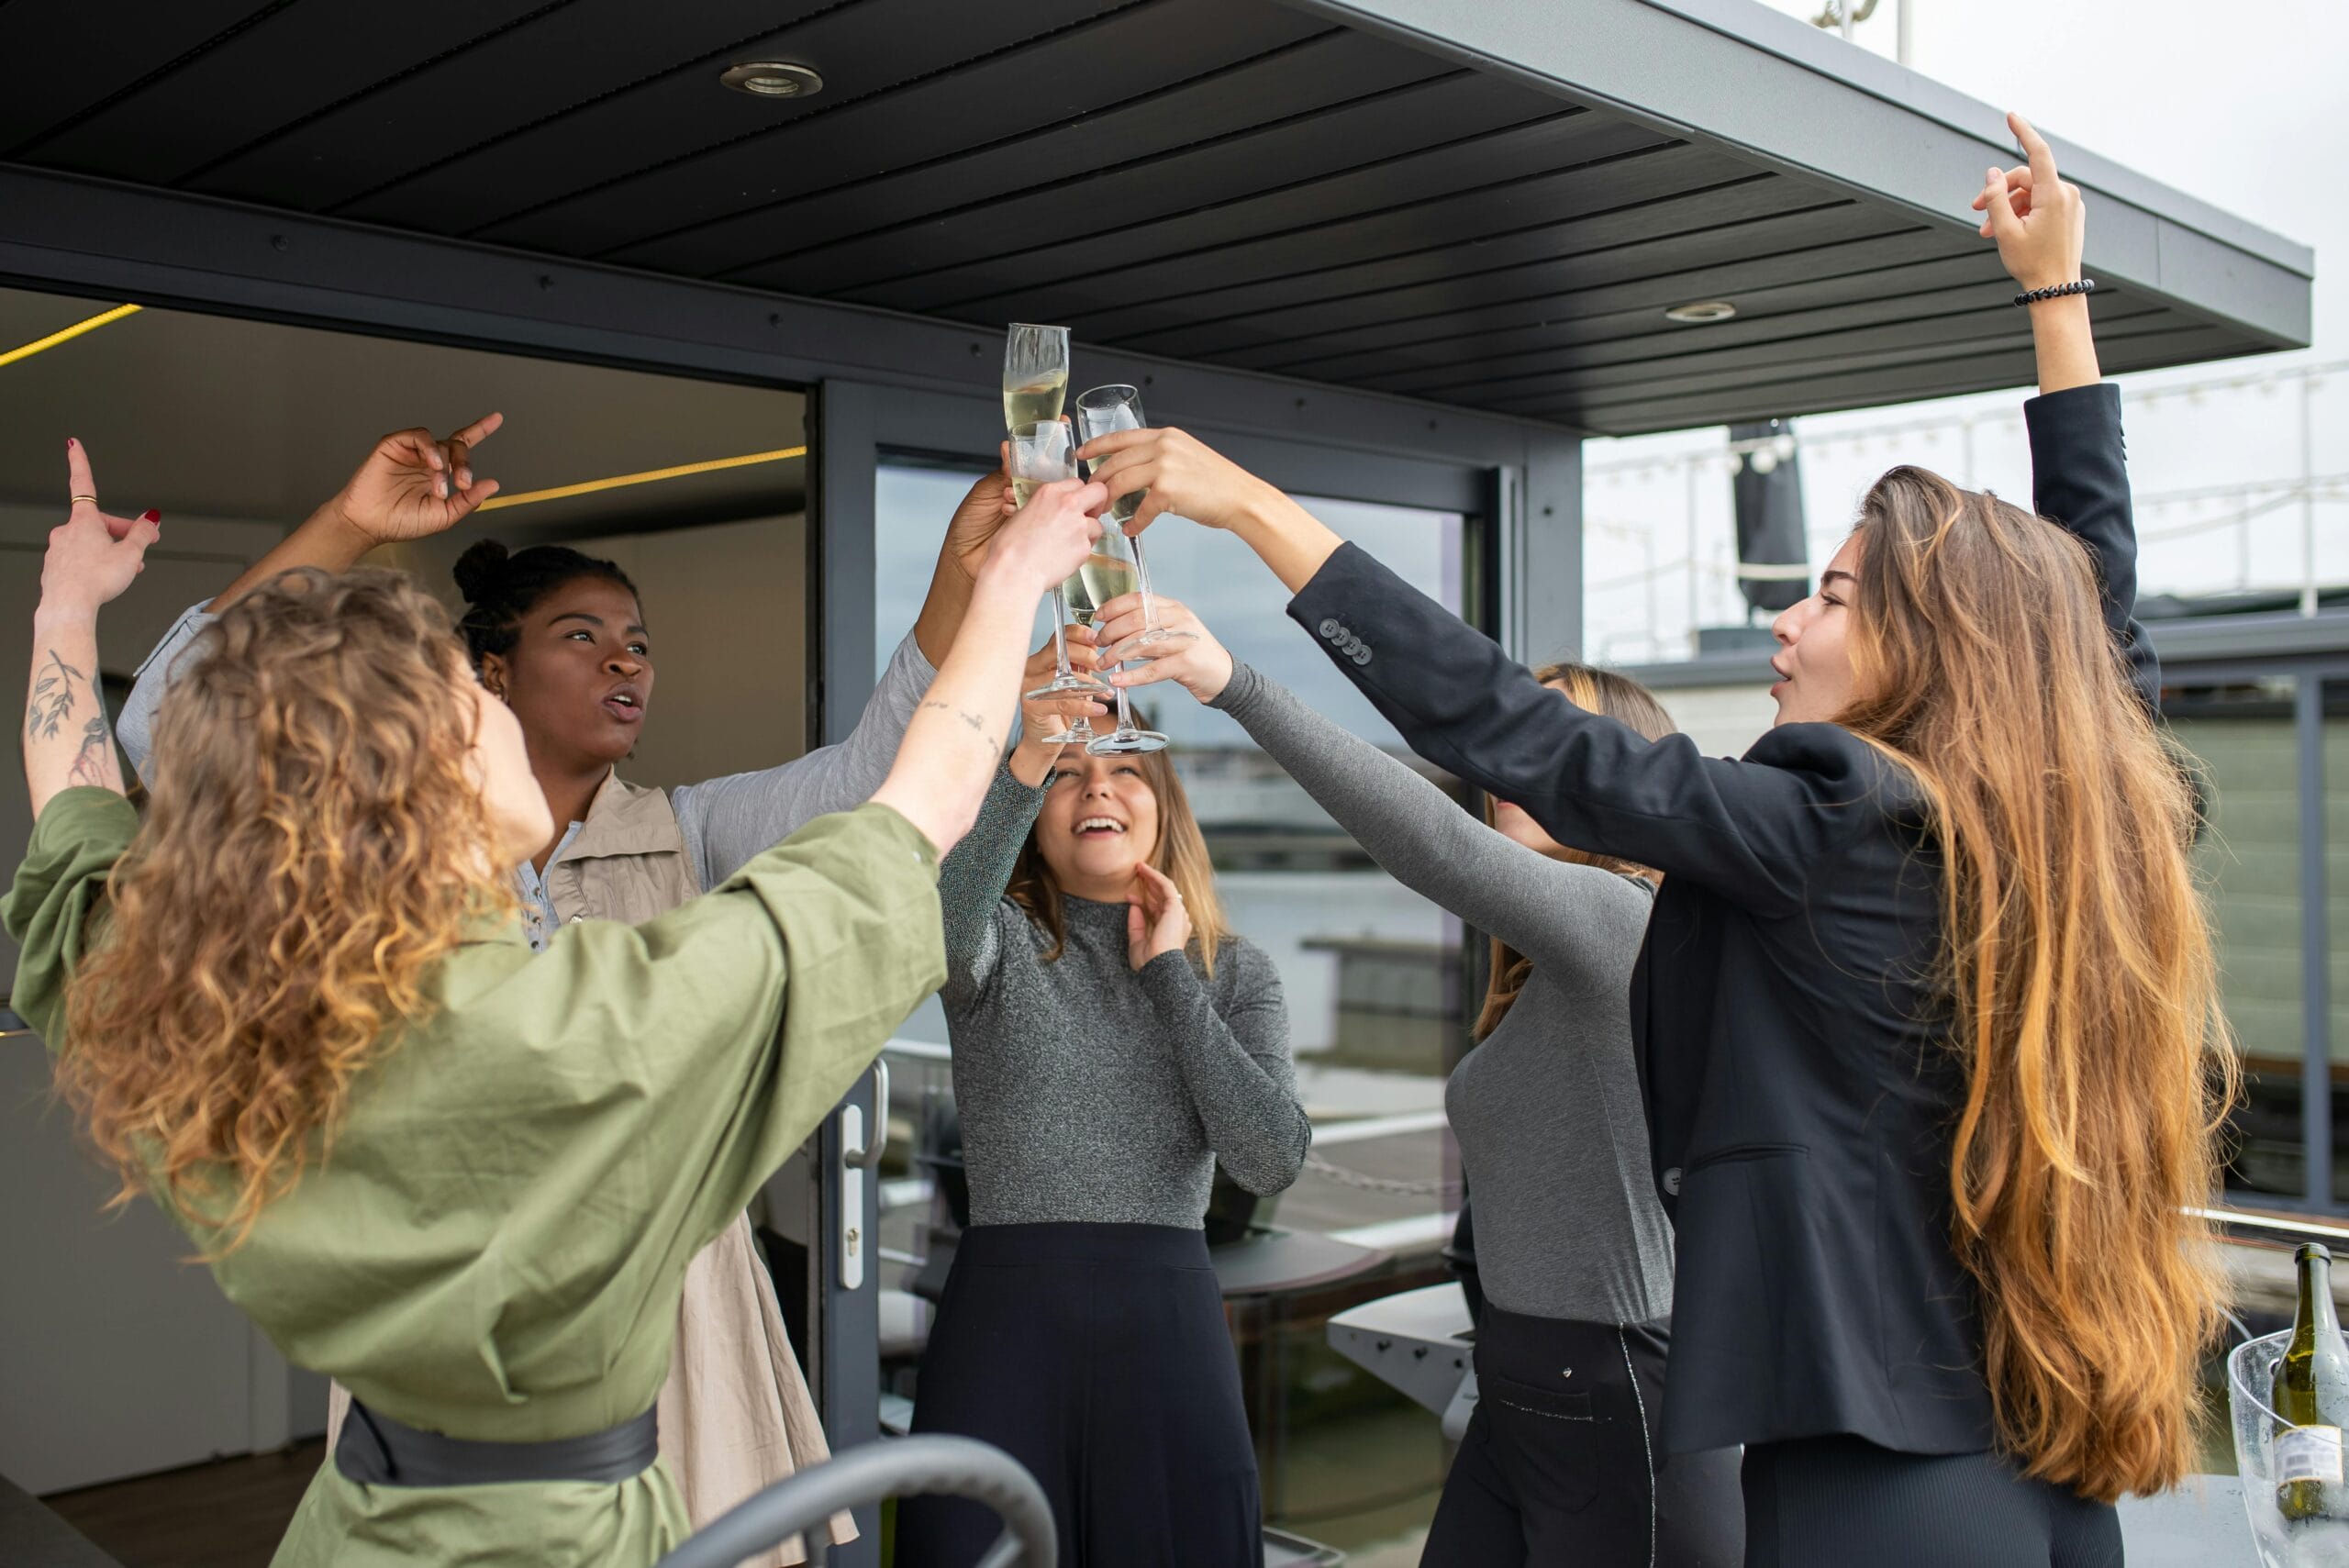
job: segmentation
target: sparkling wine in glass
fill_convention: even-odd
[[[1126,646],[1141,646],[1193,639],[1194,634],[1162,628],[1158,623],[1155,597],[1152,588],[1141,538],[1125,536],[1124,527],[1136,514],[1148,492],[1144,489],[1117,496],[1102,517],[1105,533],[1116,532],[1131,550],[1133,580],[1129,589],[1139,589],[1142,601],[1145,627]],[[1145,428],[1137,387],[1120,384],[1092,388],[1078,397],[1075,417],[1081,444],[1113,432]]]
[[[1076,476],[1073,440],[1068,424],[1056,417],[1013,427],[1011,433],[1011,482],[1017,502],[1023,506],[1040,485]],[[1072,671],[1063,628],[1072,614],[1065,584],[1052,592],[1052,624],[1057,673],[1050,684],[1024,694],[1030,702],[1072,695],[1102,696],[1105,682]],[[1047,743],[1088,743],[1097,739],[1087,717],[1080,714],[1072,724],[1065,724],[1058,733],[1036,738]],[[1093,605],[1090,601],[1085,611],[1089,618]],[[1068,580],[1078,584],[1081,573]]]
[[[1092,553],[1080,566],[1074,581],[1079,580],[1095,610],[1116,596],[1134,591],[1143,580],[1135,550],[1138,541],[1127,536],[1119,527],[1105,526]],[[1169,743],[1165,734],[1140,728],[1133,722],[1129,694],[1124,687],[1115,687],[1118,725],[1113,734],[1090,741],[1085,750],[1095,755],[1136,753],[1160,750]]]
[[[1007,429],[1015,431],[1024,426],[1059,420],[1063,413],[1069,372],[1068,330],[1063,327],[1013,323],[1008,330],[1002,384]]]

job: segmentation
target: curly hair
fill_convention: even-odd
[[[464,674],[447,613],[401,574],[369,569],[333,577],[309,569],[284,573],[236,603],[205,631],[157,720],[147,820],[109,881],[110,924],[71,988],[59,1085],[123,1181],[117,1206],[150,1188],[213,1234],[218,1254],[242,1245],[265,1206],[293,1189],[306,1166],[326,1157],[357,1078],[403,1027],[429,1015],[425,981],[473,917],[513,906],[471,760],[475,709],[451,685]]]

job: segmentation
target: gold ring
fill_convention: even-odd
[[[70,504],[77,504],[87,502],[95,505],[98,498],[94,495],[74,495],[70,496]]]

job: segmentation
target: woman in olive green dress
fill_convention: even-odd
[[[649,1440],[686,1267],[855,1081],[909,1008],[942,978],[936,859],[966,830],[1003,751],[1035,601],[1087,553],[1099,486],[1050,485],[1006,528],[976,585],[961,635],[909,726],[894,771],[866,806],[815,821],[705,895],[648,924],[573,923],[533,958],[504,871],[550,827],[514,717],[473,682],[439,606],[394,573],[294,572],[242,599],[207,629],[157,728],[147,820],[128,805],[95,684],[96,611],[129,584],[156,527],[100,513],[85,453],[68,444],[73,508],[50,540],[35,635],[24,751],[37,827],[2,914],[23,951],[12,1003],[57,1054],[60,1083],[97,1148],[187,1229],[223,1288],[294,1362],[340,1378],[357,1400],[344,1440],[305,1496],[276,1562],[358,1565],[466,1561],[649,1565],[686,1533],[685,1507]]]

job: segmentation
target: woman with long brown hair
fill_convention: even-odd
[[[1142,516],[1163,509],[1236,530],[1297,594],[1289,610],[1424,756],[1526,809],[1560,840],[1649,863],[1665,873],[1631,997],[1658,1186],[1674,1205],[1679,1261],[1664,1439],[1675,1453],[1742,1442],[1751,1565],[2118,1563],[2117,1496],[2174,1486],[2191,1466],[2199,1362],[2219,1322],[2220,1289],[2193,1207],[2216,1190],[2216,1131],[2232,1083],[2208,929],[2187,864],[2191,801],[2156,730],[2154,661],[2132,619],[2135,554],[2117,393],[2100,383],[2081,275],[2085,212],[2042,138],[2013,117],[2029,166],[1990,172],[1976,201],[2032,323],[2042,395],[2027,404],[2038,515],[1911,468],[1886,474],[1809,597],[1777,620],[1778,725],[1735,762],[1562,705],[1497,650],[1286,500],[1169,431],[1106,438],[1085,452],[1114,493],[1151,487]]]
[[[1664,1409],[1673,1297],[1672,1230],[1652,1183],[1627,992],[1655,896],[1655,873],[1631,862],[1560,844],[1516,804],[1488,796],[1481,825],[1429,780],[1313,710],[1264,674],[1235,660],[1189,607],[1160,597],[1160,624],[1192,635],[1136,649],[1151,663],[1128,682],[1170,681],[1232,717],[1390,875],[1491,938],[1491,970],[1471,1050],[1451,1074],[1444,1101],[1475,1206],[1477,1405],[1448,1474],[1420,1561],[1424,1568],[1732,1568],[1741,1556],[1737,1457],[1726,1450],[1662,1461],[1653,1418]],[[1567,663],[1533,672],[1557,702],[1613,718],[1651,741],[1674,733],[1670,718],[1647,688],[1614,672]],[[1104,604],[1099,617],[1112,630],[1141,606],[1134,597]]]
[[[275,1560],[282,1565],[504,1562],[601,1568],[651,1564],[687,1533],[685,1507],[659,1452],[656,1411],[688,1266],[848,1089],[942,971],[934,866],[973,819],[1013,712],[1008,695],[1038,597],[1086,553],[1098,486],[1049,485],[1005,528],[974,589],[962,630],[874,798],[758,854],[712,892],[644,924],[567,923],[536,957],[523,936],[509,867],[548,839],[551,822],[516,717],[479,685],[444,611],[397,573],[295,569],[243,595],[202,632],[157,723],[144,823],[127,803],[95,682],[97,611],[134,576],[154,525],[102,516],[85,453],[71,447],[72,517],[52,534],[38,612],[25,758],[37,826],[2,915],[23,949],[12,1003],[50,1046],[64,1092],[130,1198],[145,1190],[188,1232],[222,1288],[295,1363],[336,1377],[355,1397],[331,1459],[314,1477]]]
[[[1216,1164],[1258,1195],[1285,1189],[1302,1168],[1311,1129],[1296,1095],[1285,1003],[1269,957],[1226,924],[1203,838],[1166,754],[1092,756],[1033,739],[1062,728],[1050,705],[1027,709],[1025,735],[1000,771],[971,834],[941,871],[948,978],[941,993],[949,1025],[971,1203],[920,1371],[914,1429],[978,1437],[1004,1448],[1036,1474],[1052,1504],[1068,1568],[1246,1568],[1263,1557],[1257,1473],[1231,1344],[1202,1229]],[[904,1568],[971,1568],[996,1532],[985,1510],[971,1503],[922,1497],[900,1504],[896,1562]],[[1072,628],[1072,659],[1092,667],[1091,633]],[[1054,664],[1049,645],[1030,662],[1031,688]]]

